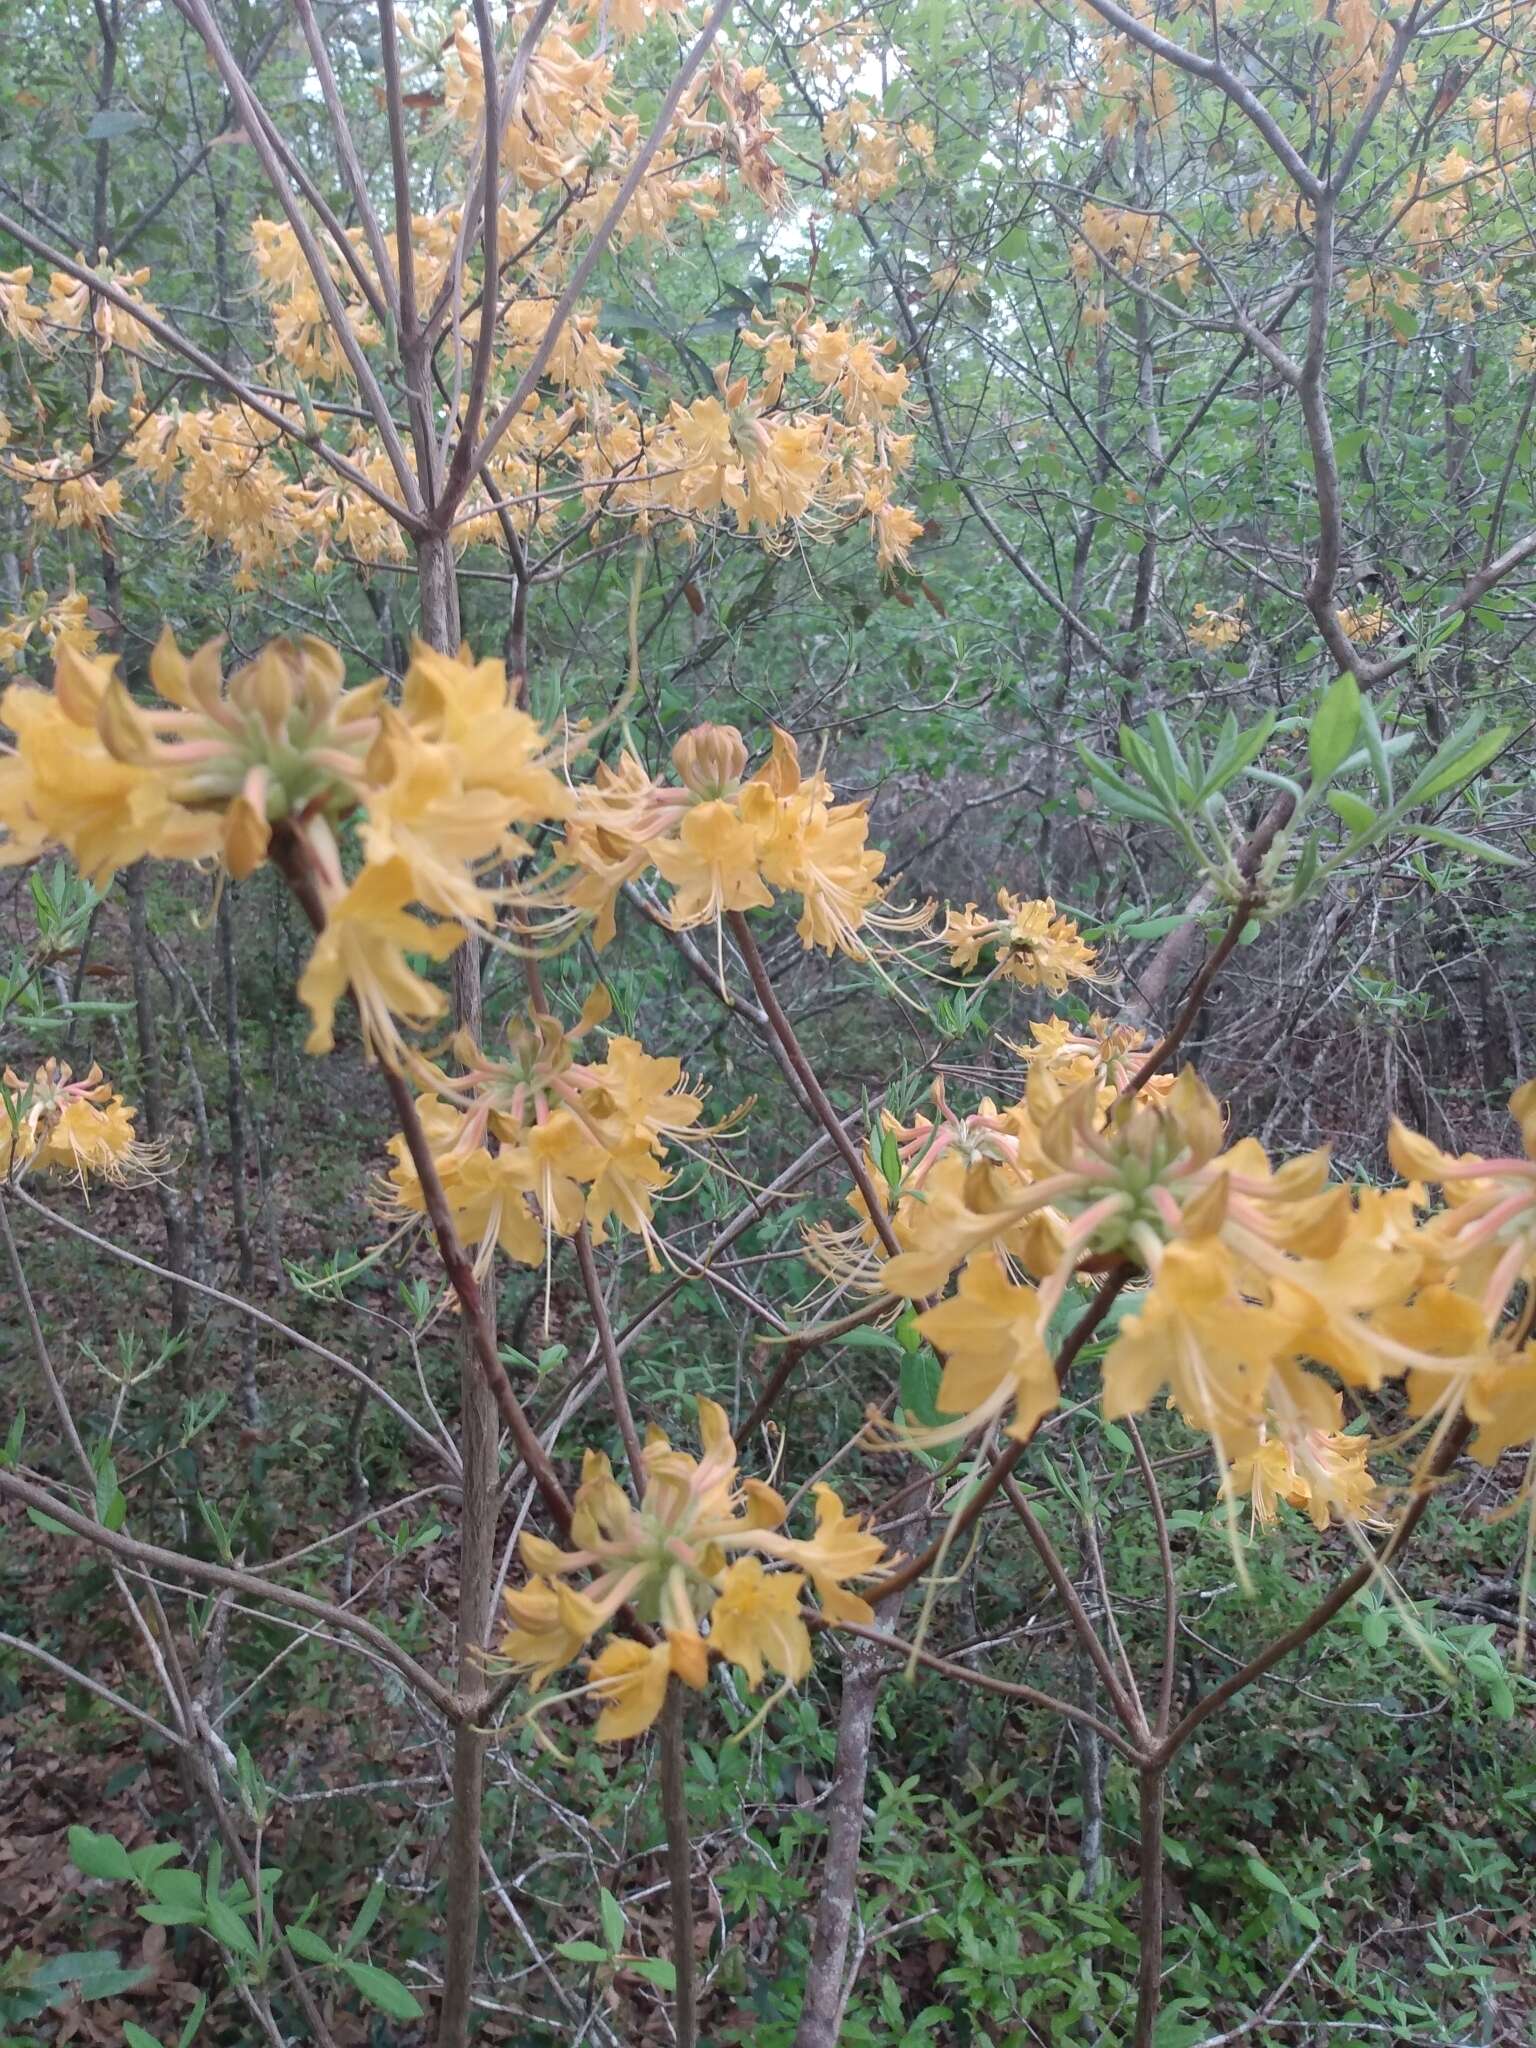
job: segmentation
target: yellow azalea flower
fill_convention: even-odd
[[[593,1626],[587,1604],[564,1583],[552,1584],[536,1579],[521,1588],[505,1588],[502,1599],[512,1625],[503,1638],[502,1655],[529,1673],[532,1688],[537,1691],[553,1673],[572,1662],[590,1636]]]
[[[414,880],[406,863],[398,858],[365,867],[354,882],[326,905],[326,918],[298,984],[298,992],[314,1020],[305,1048],[313,1053],[332,1050],[335,1007],[349,988],[359,1011],[366,1055],[398,1068],[406,1062],[405,1048],[394,1019],[425,1026],[446,1012],[446,997],[409,968],[405,955],[412,951],[440,961],[453,952],[465,936],[462,927],[429,924],[406,908],[414,896]]]
[[[1517,1447],[1529,1447],[1536,1438],[1536,1360],[1525,1353],[1511,1355],[1502,1347],[1495,1347],[1495,1362],[1471,1378],[1464,1395],[1465,1412],[1478,1426],[1470,1444],[1472,1455],[1486,1466],[1492,1466],[1505,1451]]]
[[[919,1434],[925,1444],[966,1436],[1012,1409],[1007,1434],[1025,1440],[1060,1400],[1055,1370],[1039,1323],[1037,1290],[1011,1282],[1000,1258],[985,1250],[970,1259],[961,1273],[957,1293],[919,1316],[917,1328],[946,1362],[935,1402],[940,1411],[960,1420]]]
[[[703,1399],[697,1408],[703,1456],[696,1459],[653,1430],[643,1450],[642,1496],[637,1504],[615,1478],[606,1456],[588,1451],[574,1501],[568,1550],[526,1532],[520,1546],[530,1585],[508,1597],[513,1624],[500,1648],[508,1663],[534,1674],[536,1685],[627,1605],[666,1637],[654,1652],[611,1642],[591,1668],[594,1680],[611,1680],[625,1712],[598,1722],[601,1740],[646,1727],[661,1702],[657,1687],[669,1670],[693,1686],[705,1684],[709,1649],[738,1661],[756,1684],[764,1660],[794,1680],[809,1668],[808,1640],[795,1612],[805,1577],[814,1582],[823,1610],[836,1619],[867,1620],[871,1610],[845,1583],[873,1572],[884,1556],[884,1544],[845,1511],[833,1488],[817,1486],[817,1534],[801,1541],[781,1533],[785,1505],[771,1486],[740,1476],[727,1418],[717,1404]],[[580,1574],[586,1580],[577,1593],[566,1583]],[[705,1639],[700,1624],[708,1616],[712,1633]],[[559,1591],[574,1592],[562,1606]]]
[[[1232,1447],[1263,1412],[1265,1394],[1276,1357],[1291,1350],[1289,1325],[1282,1319],[1245,1299],[1232,1258],[1219,1241],[1209,1238],[1196,1242],[1175,1242],[1164,1249],[1153,1287],[1123,1319],[1103,1364],[1103,1411],[1110,1420],[1146,1410],[1164,1386],[1187,1420],[1211,1436],[1220,1450]]]
[[[455,749],[422,738],[387,704],[380,709],[381,732],[368,756],[369,789],[363,837],[369,860],[378,864],[399,856],[412,872],[415,899],[438,914],[472,924],[482,923],[494,898],[483,893],[476,877],[477,866],[491,859],[508,857],[522,850],[523,843],[509,832],[505,801],[491,789],[470,790],[464,786]]]
[[[571,809],[571,793],[556,771],[558,753],[535,720],[510,700],[504,664],[496,659],[473,661],[465,649],[452,658],[417,640],[402,688],[401,717],[422,739],[451,749],[461,786],[472,799],[491,798],[501,806],[505,825],[564,819]]]
[[[584,1062],[577,1056],[577,1043],[609,1013],[610,998],[598,988],[569,1032],[553,1017],[534,1012],[508,1023],[506,1055],[489,1056],[464,1032],[453,1041],[463,1070],[451,1075],[433,1067],[434,1092],[423,1098],[424,1120],[430,1104],[429,1139],[444,1190],[466,1236],[478,1241],[477,1268],[483,1273],[497,1244],[521,1262],[542,1263],[550,1236],[570,1236],[586,1218],[600,1243],[613,1223],[640,1234],[653,1270],[659,1267],[652,1228],[653,1199],[670,1184],[667,1146],[698,1126],[704,1098],[688,1091],[680,1061],[650,1056],[636,1040],[616,1035],[601,1062]],[[398,1160],[384,1196],[386,1204],[421,1213],[420,1189],[400,1138],[389,1145]]]
[[[106,736],[118,734],[127,697],[112,680],[115,658],[95,660],[68,646],[60,654],[54,693],[14,684],[0,699],[0,718],[16,735],[15,754],[0,782],[0,826],[7,834],[0,858],[27,859],[49,843],[64,846],[89,878],[102,887],[116,870],[150,854],[171,858],[201,858],[216,851],[221,841],[218,819],[200,817],[176,800],[172,790],[144,758],[130,758]]]
[[[440,914],[488,929],[510,888],[482,889],[481,866],[527,853],[522,827],[566,815],[569,794],[550,764],[551,748],[535,722],[510,702],[502,664],[453,659],[416,647],[397,711],[384,700],[385,678],[347,690],[341,655],[315,637],[272,642],[223,681],[216,640],[185,657],[165,632],[148,664],[156,699],[140,703],[117,678],[114,659],[89,658],[73,632],[60,635],[53,693],[19,688],[6,693],[0,712],[17,735],[15,758],[0,771],[0,829],[9,839],[0,858],[24,858],[49,841],[61,844],[97,879],[145,854],[192,859],[219,852],[236,878],[250,874],[267,857],[274,828],[283,827],[289,868],[302,868],[327,900],[335,898],[340,871],[333,828],[345,814],[359,812],[370,865],[382,870],[402,861],[412,876],[411,899]],[[549,907],[536,885],[527,894],[528,908]]]
[[[1411,1302],[1384,1310],[1374,1319],[1382,1340],[1395,1344],[1399,1371],[1406,1361],[1406,1389],[1409,1412],[1420,1418],[1466,1404],[1469,1415],[1473,1413],[1471,1391],[1495,1365],[1495,1354],[1486,1316],[1477,1298],[1438,1281],[1420,1289]]]
[[[761,1546],[770,1553],[803,1569],[812,1579],[822,1609],[833,1619],[868,1624],[874,1620],[873,1610],[863,1598],[849,1590],[846,1581],[870,1575],[885,1557],[884,1542],[845,1509],[840,1496],[829,1484],[817,1483],[812,1489],[816,1504],[816,1534],[812,1539],[765,1538]]]
[[[1080,939],[1077,923],[1057,913],[1053,898],[1023,901],[1001,887],[996,894],[1001,917],[986,916],[969,902],[961,913],[950,909],[940,940],[949,950],[951,966],[960,971],[977,967],[983,951],[993,948],[997,972],[1026,988],[1041,987],[1054,996],[1063,994],[1071,980],[1093,980],[1095,952]]]
[[[560,859],[570,871],[561,888],[562,899],[573,908],[593,916],[593,944],[601,951],[614,938],[616,900],[624,885],[642,875],[651,865],[651,840],[672,823],[677,812],[656,788],[641,761],[626,749],[616,767],[599,760],[591,781],[572,792],[571,806],[559,848]]]
[[[756,825],[744,820],[735,806],[723,800],[705,801],[684,814],[675,838],[659,840],[652,849],[652,861],[661,875],[675,890],[669,909],[673,928],[680,931],[716,921],[726,912],[768,907],[773,900],[759,870],[763,836]]]
[[[133,1126],[137,1114],[105,1080],[96,1064],[77,1079],[68,1065],[50,1058],[26,1081],[7,1066],[0,1081],[0,1179],[21,1168],[64,1173],[84,1184],[88,1174],[117,1183],[149,1168],[150,1152],[136,1141]]]
[[[1487,1320],[1499,1315],[1517,1284],[1536,1285],[1536,1083],[1533,1079],[1515,1090],[1509,1101],[1510,1113],[1520,1129],[1526,1157],[1451,1156],[1394,1120],[1389,1138],[1389,1153],[1396,1168],[1407,1180],[1440,1183],[1448,1207],[1425,1224],[1423,1237],[1461,1284],[1479,1291]]]
[[[804,1579],[798,1572],[767,1573],[758,1558],[746,1555],[729,1566],[723,1576],[720,1593],[710,1613],[709,1647],[744,1670],[750,1689],[757,1690],[765,1664],[796,1684],[808,1674],[812,1659],[809,1632],[799,1613],[799,1598]]]
[[[1335,1519],[1360,1524],[1375,1524],[1377,1490],[1366,1460],[1376,1446],[1368,1435],[1344,1432],[1342,1396],[1317,1375],[1282,1361],[1271,1378],[1265,1415],[1245,1445],[1228,1445],[1233,1457],[1225,1481],[1231,1493],[1250,1492],[1255,1525],[1272,1523],[1279,1500],[1306,1511],[1321,1532]]]
[[[597,1740],[610,1743],[630,1739],[648,1730],[661,1712],[672,1672],[671,1653],[665,1641],[650,1647],[626,1638],[615,1638],[587,1665],[593,1690],[606,1702],[595,1726]]]
[[[653,782],[635,757],[625,754],[616,770],[599,769],[591,786],[577,792],[560,852],[573,871],[560,887],[562,901],[596,916],[595,942],[602,947],[611,937],[617,891],[652,867],[675,891],[668,909],[676,930],[718,921],[726,912],[768,907],[775,891],[801,897],[798,929],[803,945],[868,958],[860,933],[870,922],[905,930],[926,919],[927,911],[873,915],[883,893],[879,881],[885,856],[869,847],[866,803],[837,803],[824,774],[802,775],[795,742],[775,727],[770,760],[744,781],[748,749],[736,728],[705,724],[686,732],[672,750],[682,787]]]

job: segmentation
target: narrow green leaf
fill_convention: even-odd
[[[206,1924],[211,1935],[224,1947],[241,1956],[254,1957],[257,1952],[257,1945],[253,1934],[239,1914],[220,1898],[209,1897],[205,1904]]]
[[[556,1944],[556,1952],[569,1961],[590,1964],[607,1963],[610,1959],[610,1951],[589,1940],[580,1939]]]
[[[294,1954],[307,1961],[324,1964],[335,1963],[338,1959],[336,1953],[322,1937],[306,1926],[296,1925],[284,1928],[284,1939]]]
[[[416,2019],[422,2017],[422,2007],[404,1984],[388,1972],[375,1966],[346,1959],[341,1966],[358,1991],[371,2003],[390,2017],[403,2020]]]
[[[1338,678],[1325,694],[1308,731],[1308,752],[1313,788],[1326,784],[1352,750],[1360,724],[1360,690],[1354,676],[1346,673]]]
[[[677,1979],[675,1964],[664,1958],[635,1958],[626,1960],[625,1967],[631,1972],[654,1984],[660,1989],[669,1993],[675,1992]]]
[[[1358,838],[1369,832],[1376,823],[1379,815],[1374,808],[1355,795],[1341,790],[1332,790],[1327,793],[1326,802],[1354,836]]]
[[[1461,853],[1471,858],[1513,868],[1528,866],[1528,856],[1521,856],[1482,840],[1438,826],[1422,826],[1417,829],[1417,837]]]
[[[1283,1880],[1256,1855],[1250,1855],[1247,1859],[1247,1867],[1250,1874],[1257,1882],[1272,1892],[1289,1901],[1291,1896],[1289,1889]]]
[[[206,1912],[202,1904],[195,1907],[152,1904],[137,1908],[137,1916],[152,1924],[171,1927],[192,1925],[201,1926],[205,1924]]]
[[[1509,736],[1509,727],[1499,726],[1445,758],[1457,741],[1448,742],[1416,780],[1404,800],[1408,805],[1427,802],[1474,777],[1501,752]]]
[[[370,1890],[343,1943],[344,1952],[350,1954],[355,1953],[373,1927],[382,1908],[387,1889],[382,1882],[377,1882]]]
[[[599,1887],[599,1911],[601,1927],[610,1954],[616,1954],[622,1947],[626,1929],[626,1922],[623,1910],[612,1894],[605,1888]]]

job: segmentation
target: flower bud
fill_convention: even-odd
[[[747,765],[747,749],[740,733],[735,727],[705,723],[692,728],[679,739],[673,750],[672,759],[685,787],[706,801],[734,795]]]
[[[255,660],[232,679],[231,693],[243,709],[255,713],[271,739],[278,742],[285,734],[293,703],[294,651],[288,643],[275,642],[262,650]]]

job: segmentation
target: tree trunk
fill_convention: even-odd
[[[484,1674],[478,1660],[486,1638],[495,1565],[499,1423],[493,1393],[479,1368],[466,1331],[460,1350],[460,1443],[463,1471],[456,1648],[458,1691],[469,1697],[483,1690]],[[465,2048],[478,1940],[481,1890],[479,1859],[484,1782],[485,1741],[468,1720],[455,1731],[452,1771],[452,1802],[448,1855],[443,1999],[438,2021],[437,2048]],[[455,560],[450,542],[439,535],[418,542],[421,639],[441,652],[456,653],[461,640]],[[479,943],[470,936],[453,958],[453,995],[455,1024],[478,1036],[481,1026]],[[486,1312],[494,1316],[494,1295],[489,1295]]]
[[[845,1978],[849,1940],[857,1888],[872,1726],[880,1684],[879,1669],[884,1654],[877,1645],[853,1638],[844,1652],[842,1693],[833,1781],[829,1798],[827,1847],[818,1881],[819,1891],[804,2000],[792,2048],[837,2048],[848,1990]]]

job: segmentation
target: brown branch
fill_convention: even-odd
[[[1132,1097],[1147,1084],[1183,1043],[1197,1018],[1211,984],[1237,945],[1254,907],[1254,898],[1246,892],[1235,906],[1226,931],[1217,947],[1210,955],[1192,984],[1173,1026],[1153,1048],[1124,1090],[1126,1097]]]
[[[390,309],[399,320],[399,287],[377,215],[368,192],[367,182],[323,37],[310,0],[293,0],[330,121],[342,168],[377,271],[379,286]]]
[[[1324,197],[1325,188],[1254,93],[1218,59],[1205,57],[1169,39],[1111,0],[1087,0],[1093,11],[1120,33],[1152,54],[1204,83],[1214,86],[1243,112],[1305,196],[1315,205]]]
[[[673,2014],[676,2048],[697,2048],[697,1998],[691,1858],[683,1736],[686,1700],[683,1684],[675,1677],[669,1679],[661,1717],[659,1748],[661,1786],[672,1937],[672,1954],[676,1975]]]
[[[575,1238],[578,1261],[605,1371],[611,1403],[623,1439],[633,1488],[637,1497],[644,1491],[646,1470],[639,1436],[624,1379],[623,1368],[603,1294],[587,1223],[579,1225]]]
[[[356,1639],[393,1668],[450,1720],[457,1720],[462,1709],[454,1693],[374,1625],[331,1604],[237,1568],[224,1566],[163,1548],[92,1521],[52,1494],[8,1470],[0,1470],[0,1494],[56,1523],[67,1534],[107,1552],[142,1571],[157,1570],[228,1589],[252,1598],[278,1604]]]
[[[806,1056],[778,997],[745,916],[737,910],[726,915],[770,1028],[782,1048],[801,1090],[847,1165],[866,1206],[868,1219],[893,1257],[901,1250],[886,1212],[886,1206],[876,1190],[860,1150],[850,1138]]]
[[[1176,1571],[1166,1514],[1154,1471],[1134,1417],[1127,1416],[1126,1422],[1152,1514],[1163,1589],[1164,1625],[1156,1730],[1159,1737],[1165,1736],[1170,1722],[1172,1693],[1175,1674],[1179,1609]]]
[[[1011,1474],[1003,1478],[1003,1491],[1023,1525],[1065,1609],[1073,1629],[1103,1683],[1112,1706],[1132,1739],[1138,1741],[1150,1733],[1140,1705],[1123,1685],[1049,1535]]]

